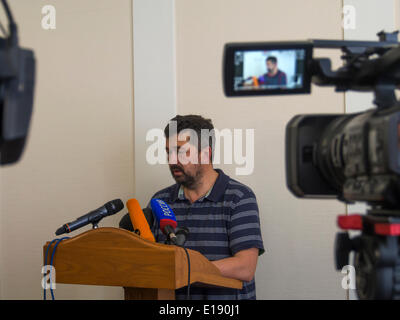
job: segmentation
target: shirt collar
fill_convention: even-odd
[[[225,192],[229,179],[229,175],[228,177],[221,169],[214,169],[218,172],[218,176],[214,184],[206,194],[203,198],[211,201],[216,202],[222,197]],[[184,195],[183,187],[179,184],[176,184],[172,193],[171,194],[171,202],[175,202],[178,200],[184,200],[186,199]]]

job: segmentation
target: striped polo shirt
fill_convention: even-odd
[[[179,227],[188,227],[189,235],[185,244],[186,248],[198,251],[211,261],[231,257],[241,250],[252,248],[259,248],[259,256],[264,252],[264,248],[261,233],[258,207],[255,195],[250,188],[224,174],[222,170],[215,169],[219,174],[215,183],[208,193],[193,203],[186,199],[181,185],[175,184],[156,193],[152,198],[158,198],[169,204],[175,215]],[[192,286],[190,290],[191,300],[223,300],[256,299],[255,280],[244,282],[242,290],[227,288],[208,288]],[[151,228],[157,242],[165,243],[166,238],[156,223]],[[176,290],[176,300],[186,299],[187,287]]]

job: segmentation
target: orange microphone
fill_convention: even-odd
[[[253,76],[252,78],[253,80],[253,84],[255,87],[259,87],[259,82],[257,77]]]
[[[137,233],[143,238],[150,241],[155,242],[155,240],[154,236],[151,231],[149,225],[143,212],[139,204],[139,202],[135,199],[129,199],[126,204],[133,227],[136,233]]]

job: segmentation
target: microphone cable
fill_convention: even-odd
[[[187,293],[186,300],[191,300],[190,293],[190,275],[191,271],[190,260],[189,254],[187,250],[184,246],[181,246],[184,250],[186,254],[188,263],[188,278]]]
[[[58,244],[62,241],[66,239],[68,239],[71,237],[62,237],[64,238],[56,239],[52,240],[48,246],[47,245],[45,256],[45,266],[47,265],[48,255],[49,249],[54,242],[55,244],[51,255],[50,262],[50,266],[53,266],[53,263],[54,257]],[[50,267],[49,271],[50,289],[52,300],[55,300],[54,294],[52,286],[51,268]],[[46,291],[47,281],[45,282],[43,286],[44,291],[43,295],[43,299],[46,300]]]

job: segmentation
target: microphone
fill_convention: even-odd
[[[129,213],[126,213],[121,219],[119,223],[119,228],[121,228],[129,231],[134,232],[135,230],[132,224],[131,217],[130,219]],[[154,217],[151,208],[146,207],[142,209],[142,210],[145,217],[149,226],[153,226],[154,222]]]
[[[185,243],[188,237],[189,233],[189,231],[187,227],[178,227],[176,230],[177,244],[179,246],[183,246]]]
[[[175,229],[177,226],[176,218],[172,210],[167,203],[162,200],[158,199],[152,199],[150,202],[151,207],[156,219],[159,222],[161,231],[166,235],[168,240],[170,240],[173,244],[177,244],[177,238],[175,233]]]
[[[155,240],[154,236],[151,231],[147,220],[140,206],[138,201],[135,199],[129,199],[126,204],[129,214],[134,230],[135,233],[137,233],[143,238],[150,241],[155,242]]]
[[[149,208],[147,207],[143,209],[143,212],[146,218],[147,222],[150,225],[148,226],[153,226],[154,222],[154,216],[152,211],[151,208]]]
[[[124,205],[120,199],[116,199],[108,202],[102,206],[97,209],[90,212],[78,218],[74,221],[65,224],[56,231],[57,236],[65,233],[69,233],[90,223],[92,223],[94,228],[96,228],[99,221],[103,218],[107,216],[112,215],[118,212],[123,209]]]
[[[121,228],[129,231],[134,232],[134,229],[130,218],[129,213],[126,213],[121,219],[119,223],[119,228]]]

